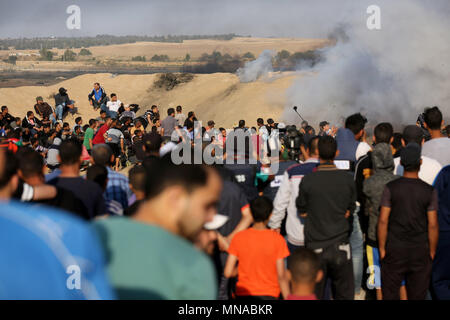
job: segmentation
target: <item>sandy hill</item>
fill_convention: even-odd
[[[301,52],[321,48],[330,44],[329,40],[325,39],[278,38],[242,38],[238,37],[230,40],[212,40],[208,39],[196,40],[187,40],[181,43],[151,42],[140,42],[127,44],[89,47],[89,49],[95,57],[122,59],[129,59],[134,56],[143,55],[149,58],[156,54],[166,54],[172,59],[184,59],[186,54],[190,54],[192,58],[198,58],[204,53],[210,53],[214,51],[219,51],[223,54],[227,53],[232,55],[250,52],[257,56],[263,51],[267,49],[278,51],[283,50],[287,50],[291,52]],[[13,50],[11,51],[25,54],[36,53],[39,50]],[[60,49],[51,50],[61,55],[66,50]],[[10,53],[4,50],[0,50],[0,56]],[[74,49],[75,52],[79,52],[79,49]]]
[[[237,54],[241,55],[247,52],[251,52],[257,56],[263,51],[267,49],[278,51],[283,50],[287,50],[293,52],[312,50],[329,45],[329,41],[325,39],[305,39],[269,38],[235,38],[231,40],[187,40],[182,43],[146,42],[141,42],[130,44],[90,47],[89,49],[94,56],[121,58],[139,55],[145,55],[150,57],[156,54],[167,54],[171,59],[184,58],[186,54],[190,54],[192,58],[198,58],[204,53],[210,53],[217,50],[223,54],[227,53],[232,55]]]
[[[14,88],[0,88],[0,105],[7,105],[13,115],[23,117],[28,110],[33,110],[36,96],[43,96],[46,101],[53,105],[55,100],[49,97],[58,91],[58,87],[65,87],[68,91],[70,98],[74,100],[85,123],[91,118],[98,116],[98,112],[94,112],[88,102],[87,95],[91,91],[94,82],[100,82],[108,94],[115,92],[121,101],[127,104],[136,103],[140,105],[142,110],[149,109],[152,104],[158,105],[163,119],[166,115],[166,110],[170,107],[183,106],[185,115],[189,111],[195,111],[199,119],[206,122],[211,119],[215,121],[217,127],[221,126],[229,128],[237,124],[239,119],[244,119],[249,126],[254,126],[258,117],[279,119],[285,105],[285,91],[298,75],[294,73],[274,73],[260,80],[250,83],[241,83],[236,75],[225,73],[217,73],[215,74],[194,75],[194,79],[187,83],[180,84],[170,91],[154,88],[154,82],[159,78],[159,74],[145,75],[125,75],[113,76],[109,74],[88,74],[79,76],[48,87],[40,86],[29,86]],[[74,120],[69,116],[65,120],[72,124]]]

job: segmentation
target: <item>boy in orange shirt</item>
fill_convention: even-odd
[[[285,299],[289,294],[289,284],[286,275],[286,271],[284,259],[289,256],[289,252],[286,242],[282,236],[273,230],[266,228],[273,209],[272,203],[267,197],[259,197],[251,202],[250,207],[254,221],[253,227],[239,232],[233,237],[228,250],[229,255],[224,270],[224,275],[228,278],[238,276],[238,281],[236,287],[236,297],[249,299],[278,299],[280,292]]]

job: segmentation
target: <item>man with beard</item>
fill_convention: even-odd
[[[221,180],[219,175],[212,169],[196,165],[174,165],[156,158],[150,166],[146,167],[147,175],[153,177],[146,182],[146,198],[141,204],[138,210],[131,218],[117,217],[96,221],[95,226],[110,257],[108,271],[112,284],[120,299],[214,299],[217,294],[217,283],[213,265],[209,258],[195,248],[191,242],[196,241],[205,223],[213,219],[221,190]]]

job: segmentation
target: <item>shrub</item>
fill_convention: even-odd
[[[87,49],[83,48],[82,48],[79,53],[80,56],[85,56],[92,55],[91,51]]]

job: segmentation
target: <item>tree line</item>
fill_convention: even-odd
[[[47,49],[74,49],[95,46],[105,46],[109,45],[142,42],[162,42],[181,43],[185,40],[199,40],[203,39],[222,40],[230,40],[236,37],[242,37],[233,33],[228,34],[210,35],[177,35],[155,36],[130,36],[98,35],[94,37],[55,37],[33,38],[7,39],[0,39],[0,50],[7,50],[11,48],[17,50],[39,50],[44,48]]]

